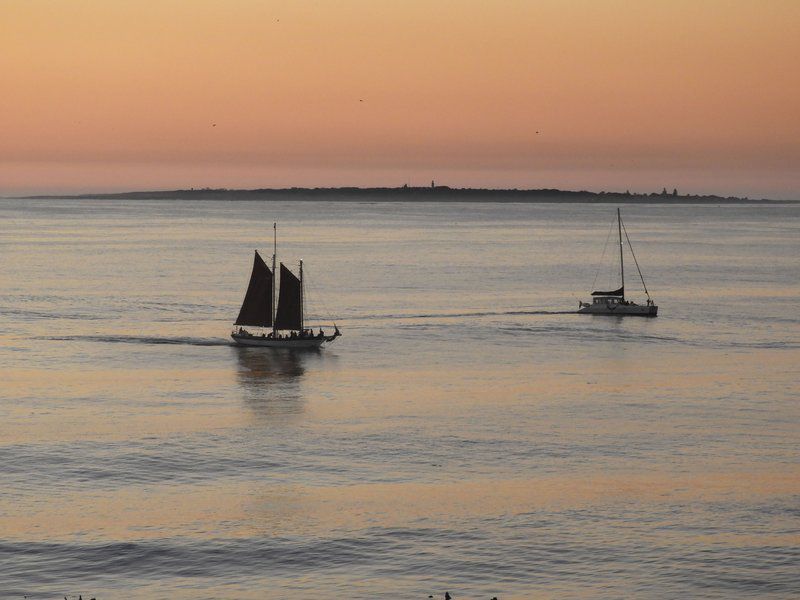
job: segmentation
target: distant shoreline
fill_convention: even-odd
[[[436,187],[405,187],[383,187],[287,188],[241,189],[211,188],[158,191],[143,191],[112,193],[97,193],[70,195],[38,195],[15,197],[19,199],[175,200],[232,200],[355,201],[390,202],[394,201],[417,202],[442,202],[591,203],[694,204],[741,204],[748,203],[771,204],[791,204],[800,202],[796,200],[753,199],[745,197],[706,195],[683,195],[675,193],[649,193],[571,191],[555,189],[500,189]]]

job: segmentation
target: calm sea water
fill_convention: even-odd
[[[790,597],[800,592],[800,410],[797,379],[800,374],[800,206],[623,206],[623,215],[660,315],[656,320],[569,315],[591,287],[614,213],[610,205],[56,201],[1,200],[0,213],[0,598],[201,598],[441,598],[446,590],[458,598]],[[233,347],[227,335],[246,288],[254,247],[271,254],[271,222],[279,221],[279,257],[289,263],[304,258],[312,313],[335,316],[344,336],[323,352],[294,354]]]

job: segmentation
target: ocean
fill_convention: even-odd
[[[659,315],[656,319],[578,315],[574,312],[592,289],[615,283],[615,208],[607,204],[61,200],[0,199],[0,598],[194,599],[331,598],[471,599],[584,598],[789,598],[800,594],[800,310],[800,205],[622,205],[622,215]],[[271,257],[273,221],[278,223],[278,258],[294,269],[303,258],[310,324],[338,325],[344,336],[320,352],[282,352],[233,346],[229,334],[248,283],[254,248]],[[639,302],[645,299],[632,261],[626,263],[626,288]]]

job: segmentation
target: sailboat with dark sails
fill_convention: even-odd
[[[620,288],[609,291],[591,291],[592,302],[579,302],[579,313],[589,314],[623,316],[634,316],[657,317],[658,307],[653,301],[650,296],[628,235],[621,218],[620,209],[617,208],[617,219],[619,243],[620,277]],[[626,299],[625,292],[625,285],[623,239],[623,232],[641,280],[647,299],[645,304],[641,305]]]
[[[253,267],[246,294],[231,336],[238,345],[291,349],[318,348],[327,343],[333,342],[341,333],[334,323],[334,333],[327,336],[321,327],[316,334],[305,322],[305,312],[303,270],[303,261],[299,261],[299,272],[297,276],[287,267],[280,262],[280,285],[276,286],[277,231],[274,223],[274,248],[271,270],[256,249]],[[277,307],[275,301],[276,292],[278,296]],[[258,328],[254,331],[245,328]]]

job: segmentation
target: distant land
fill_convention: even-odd
[[[746,197],[678,194],[677,190],[648,193],[571,191],[555,189],[506,189],[458,188],[431,185],[427,187],[341,187],[241,189],[213,188],[196,188],[162,191],[136,191],[116,193],[97,193],[73,195],[40,195],[22,197],[28,199],[96,199],[155,200],[242,200],[353,201],[388,202],[395,201],[420,202],[516,202],[635,203],[735,204],[752,202],[771,204],[798,203],[798,200],[751,199]]]

